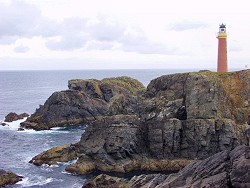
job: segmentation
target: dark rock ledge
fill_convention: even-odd
[[[0,169],[0,187],[5,187],[3,186],[14,184],[22,180],[22,177],[15,174],[11,172],[8,172],[4,170]]]
[[[84,184],[82,188],[92,188],[96,187],[103,188],[137,188],[141,187],[156,188],[189,188],[193,187],[212,188],[221,188],[232,187],[245,188],[250,187],[250,158],[246,159],[246,152],[250,154],[250,147],[244,146],[243,145],[237,147],[231,151],[226,150],[218,153],[202,161],[189,164],[179,172],[175,174],[166,175],[162,174],[156,174],[135,176],[130,180],[114,177],[102,174]]]

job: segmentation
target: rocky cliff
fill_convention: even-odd
[[[203,159],[222,150],[234,148],[237,145],[244,142],[244,133],[247,117],[250,113],[250,70],[230,73],[216,73],[208,71],[202,71],[194,73],[189,73],[169,75],[163,76],[151,81],[147,88],[143,105],[144,106],[142,116],[148,129],[147,133],[148,137],[148,146],[152,155],[157,158],[174,158],[178,157]]]
[[[65,117],[63,114],[69,109],[76,103],[83,106],[86,98],[81,101],[81,97],[75,98],[69,98],[71,92],[75,92],[81,95],[87,96],[93,100],[92,107],[87,109],[95,116],[83,116],[84,118],[89,117],[88,121],[90,125],[88,126],[83,134],[79,144],[75,145],[75,158],[79,157],[76,163],[70,165],[65,169],[68,171],[83,174],[96,170],[111,172],[129,172],[135,170],[150,170],[155,171],[174,170],[178,170],[194,160],[204,159],[224,150],[231,150],[238,145],[245,143],[244,133],[246,125],[247,117],[250,113],[250,70],[228,73],[216,73],[208,71],[204,71],[189,73],[166,75],[152,80],[144,92],[136,90],[136,94],[129,92],[124,94],[120,93],[111,97],[105,97],[104,90],[86,90],[86,81],[82,81],[83,85],[70,81],[70,90],[62,93],[68,97],[56,99],[56,103],[49,102],[53,99],[48,99],[43,107],[34,114],[26,123],[35,122],[36,118],[41,118],[35,123],[47,121],[52,117],[61,123],[66,122],[58,120]],[[32,159],[32,163],[40,165],[44,163],[51,164],[58,160],[54,157],[54,150],[59,153],[66,155],[63,159],[67,159],[67,155],[71,155],[70,148],[61,147],[46,151],[46,155],[42,154]],[[105,104],[105,113],[100,113],[100,110],[95,111],[99,105],[98,101]],[[68,116],[67,123],[71,118],[76,119],[78,114],[71,110],[72,116]],[[124,95],[125,100],[114,100],[117,96]],[[56,111],[60,114],[53,116],[49,114]],[[61,107],[63,111],[50,109]],[[50,127],[55,124],[49,123]],[[113,99],[115,103],[110,103]],[[115,93],[116,89],[111,91]]]
[[[138,80],[123,76],[125,77],[109,78],[101,80],[70,80],[68,83],[68,90],[53,93],[46,101],[45,104],[40,106],[26,121],[21,124],[22,127],[38,130],[50,129],[51,127],[75,125],[94,121],[99,116],[104,116],[120,114],[133,114],[137,108],[137,93],[145,88]]]
[[[226,150],[216,154],[202,161],[196,162],[188,165],[177,173],[168,175],[162,174],[155,174],[135,176],[130,180],[114,177],[102,174],[84,184],[82,188],[92,188],[97,187],[102,188],[141,188],[139,187],[148,188],[168,188],[172,187],[177,188],[187,188],[196,187],[211,188],[209,187],[218,188],[229,188],[234,187],[245,188],[250,187],[250,159],[245,157],[250,154],[250,148],[245,146],[237,146],[234,150],[230,151]]]

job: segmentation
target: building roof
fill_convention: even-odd
[[[226,28],[226,25],[222,23],[220,26],[220,28]]]

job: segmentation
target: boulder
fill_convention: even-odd
[[[17,120],[22,119],[29,116],[29,114],[25,113],[17,114],[13,112],[10,112],[9,114],[5,116],[5,120],[3,121],[8,122],[12,122]]]
[[[5,187],[5,186],[14,184],[22,180],[23,177],[17,175],[11,172],[0,169],[0,187]]]
[[[7,123],[1,122],[0,125],[5,126],[9,126]]]

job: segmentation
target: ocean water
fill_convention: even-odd
[[[0,169],[10,170],[24,177],[23,181],[9,187],[52,187],[77,188],[82,186],[83,184],[91,175],[83,176],[75,175],[67,173],[64,169],[68,163],[62,163],[52,166],[45,165],[38,167],[27,162],[36,155],[52,147],[65,144],[78,142],[84,130],[84,126],[80,126],[73,128],[56,128],[52,130],[42,131],[27,130],[25,131],[17,131],[18,127],[24,119],[15,122],[9,123],[9,126],[0,126]],[[0,121],[3,121],[5,116],[10,112],[22,113],[25,112],[31,114],[55,91],[67,90],[67,80],[74,79],[102,79],[108,77],[129,76],[139,80],[146,86],[153,79],[162,75],[170,74],[180,72],[196,71],[194,70],[82,70],[80,71],[4,71],[0,72]]]

